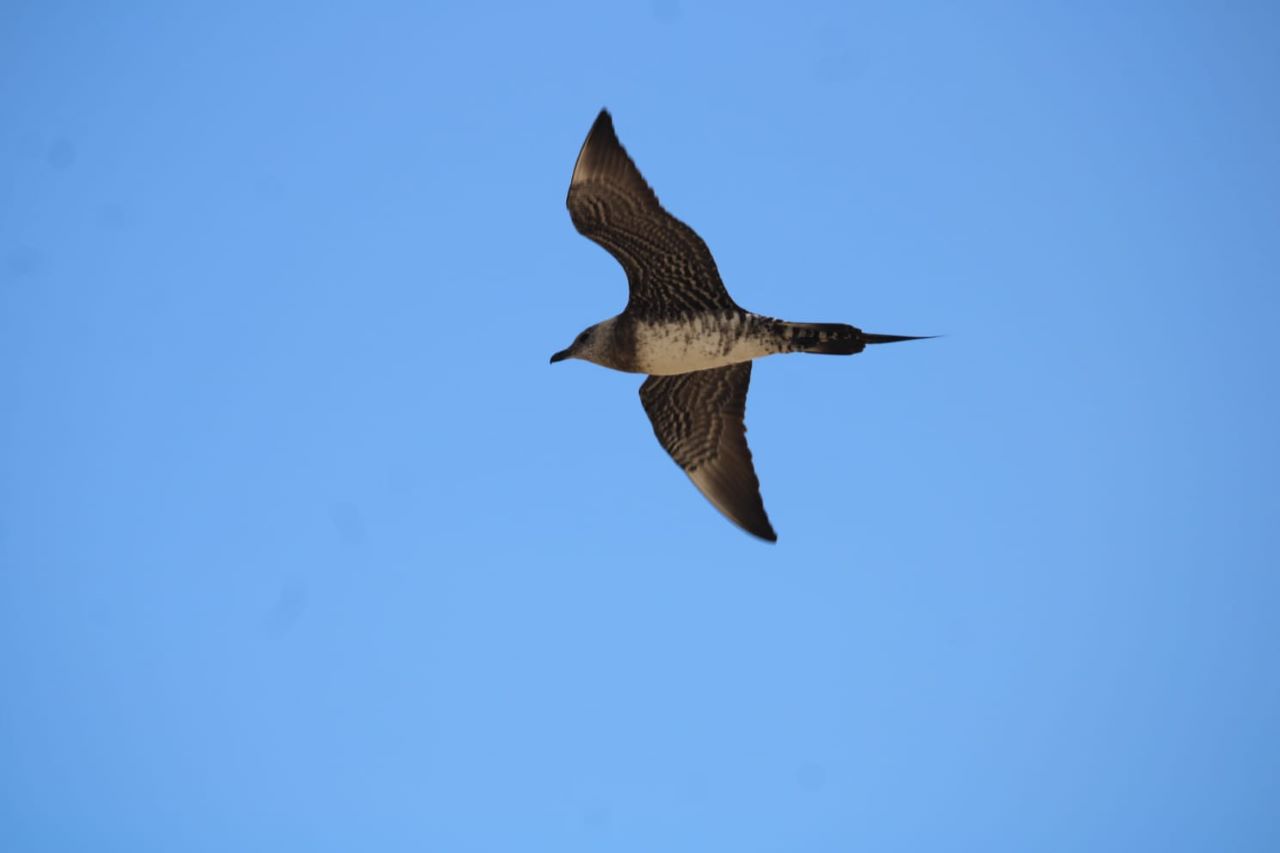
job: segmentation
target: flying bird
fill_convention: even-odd
[[[622,265],[628,279],[629,300],[623,312],[583,330],[569,347],[551,356],[551,363],[577,358],[620,371],[648,374],[638,393],[660,444],[705,496],[725,516],[747,532],[770,542],[778,539],[766,514],[745,433],[745,406],[753,358],[792,352],[844,355],[860,353],[866,345],[921,339],[917,336],[870,334],[848,324],[788,322],[744,310],[729,296],[706,244],[693,230],[665,210],[617,138],[609,111],[601,111],[584,141],[572,174],[566,205],[576,230],[604,248]]]

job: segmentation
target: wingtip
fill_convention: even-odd
[[[758,539],[771,543],[777,543],[778,537],[767,516],[759,519],[748,521],[735,518],[726,514],[726,516],[745,532]]]
[[[729,515],[716,504],[716,508],[720,510],[737,528],[751,537],[774,545],[778,540],[778,536],[766,518],[763,524],[755,523],[749,523]]]
[[[615,146],[620,147],[609,110],[602,107],[583,142],[576,160],[570,183],[570,190],[595,168],[598,168],[603,152]]]
[[[616,139],[616,135],[610,111],[606,108],[601,108],[588,134],[588,140],[600,135],[606,134]]]

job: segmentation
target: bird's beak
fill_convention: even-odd
[[[567,349],[556,353],[551,356],[550,361],[552,364],[566,359],[570,357],[570,351]]]

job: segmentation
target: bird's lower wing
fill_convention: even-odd
[[[725,367],[671,376],[650,376],[640,388],[641,400],[659,442],[711,503],[733,522],[748,532],[768,541],[776,541],[777,537],[766,515],[745,434],[745,406],[751,371],[751,362],[744,362]]]

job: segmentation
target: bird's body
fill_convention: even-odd
[[[575,228],[605,248],[625,267],[631,296],[624,312],[584,330],[569,348],[552,356],[552,362],[576,357],[619,371],[648,374],[640,395],[660,443],[710,501],[731,520],[754,535],[774,542],[776,536],[766,516],[745,436],[744,412],[752,360],[772,354],[799,352],[848,355],[862,351],[864,345],[914,339],[910,337],[868,334],[848,324],[793,323],[749,312],[738,306],[725,290],[709,250],[695,232],[665,211],[618,141],[608,111],[601,111],[581,150],[574,169],[567,203]]]
[[[779,351],[767,319],[744,311],[720,313],[705,313],[694,315],[680,322],[637,323],[635,328],[636,350],[636,365],[640,373],[663,376],[717,368],[752,360]]]
[[[698,312],[677,319],[655,320],[636,319],[624,313],[594,326],[592,338],[601,344],[598,348],[585,350],[579,357],[616,370],[660,376],[674,375],[722,367],[778,353],[804,351],[809,347],[838,346],[842,341],[854,346],[859,332],[852,327],[829,324],[817,329],[813,324],[793,324],[738,309],[713,312]]]

